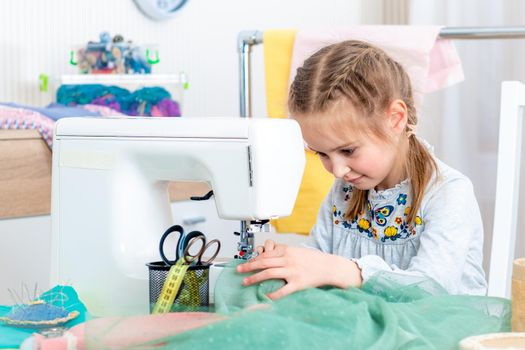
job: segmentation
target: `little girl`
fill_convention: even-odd
[[[333,286],[341,288],[358,287],[378,271],[390,271],[395,274],[432,278],[451,294],[485,295],[487,287],[482,266],[483,229],[478,206],[470,179],[435,158],[429,145],[415,136],[417,120],[409,77],[400,64],[388,56],[384,51],[367,43],[358,41],[346,41],[323,48],[309,58],[297,72],[289,92],[289,112],[300,125],[307,147],[318,154],[324,166],[337,178],[321,207],[307,247],[292,247],[266,240],[264,247],[258,247],[259,256],[237,267],[240,273],[257,272],[243,279],[244,286],[270,279],[284,279],[286,283],[284,287],[268,295],[271,299],[277,299],[296,291],[312,287]]]

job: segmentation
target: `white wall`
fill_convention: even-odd
[[[118,33],[137,43],[158,43],[162,62],[154,68],[157,73],[187,72],[191,87],[185,95],[183,111],[184,116],[239,116],[238,63],[235,38],[240,30],[263,30],[271,28],[317,27],[358,24],[362,22],[377,22],[381,19],[380,2],[376,0],[368,2],[365,9],[361,0],[328,0],[321,2],[290,0],[241,1],[191,0],[176,19],[165,22],[154,22],[143,16],[131,0],[92,0],[83,2],[76,0],[19,0],[15,1],[0,1],[0,102],[15,102],[42,106],[52,101],[52,93],[39,93],[37,76],[42,72],[56,78],[65,73],[75,73],[74,67],[68,65],[69,49],[97,39],[100,31],[108,31],[113,35]],[[36,282],[41,289],[47,288],[47,274],[50,256],[49,250],[50,224],[49,216],[31,218],[0,220],[0,305],[13,302],[6,291],[8,287],[21,293],[22,283],[32,288]],[[175,221],[201,214],[200,207],[208,218],[206,222],[194,228],[218,235],[226,234],[224,254],[234,252],[236,239],[230,233],[238,228],[238,223],[220,221],[215,215],[214,205],[199,206],[193,203],[178,203],[173,206]],[[255,116],[265,116],[262,47],[254,47],[253,58],[253,106]],[[281,235],[281,239],[290,242],[298,241],[297,237]],[[264,240],[265,235],[258,235],[258,241]]]
[[[286,28],[357,24],[361,22],[361,0],[329,0],[321,2],[293,0],[282,1],[278,0],[254,1],[231,0],[227,2],[212,0],[190,0],[176,18],[165,22],[155,22],[143,16],[132,0],[92,0],[88,1],[54,0],[0,1],[0,101],[13,101],[34,104],[44,104],[50,101],[51,95],[39,93],[37,87],[37,76],[43,72],[55,77],[64,73],[75,73],[75,67],[68,65],[70,47],[86,44],[88,40],[98,40],[99,33],[105,30],[112,34],[120,34],[136,43],[158,43],[160,50],[161,63],[155,66],[155,72],[162,73],[185,71],[190,79],[190,89],[187,94],[185,112],[186,116],[238,116],[238,86],[236,38],[240,30],[262,30],[270,28]],[[256,48],[254,58],[255,74],[262,71],[262,62],[257,54],[263,48]],[[259,96],[254,96],[254,105],[263,106]],[[367,19],[375,15],[367,11]]]

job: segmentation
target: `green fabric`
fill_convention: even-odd
[[[266,295],[284,286],[284,281],[280,280],[275,280],[265,281],[258,284],[245,287],[242,286],[242,280],[246,275],[237,273],[235,267],[245,261],[235,260],[224,268],[216,283],[215,293],[215,312],[223,314],[229,314],[241,311],[247,308],[253,308],[263,304],[269,304],[274,303]]]
[[[63,307],[70,312],[75,310],[79,312],[79,316],[65,324],[65,326],[70,327],[85,321],[90,318],[86,308],[78,298],[76,291],[71,286],[62,286],[58,285],[38,297],[38,298],[56,306]],[[0,321],[0,349],[5,348],[18,348],[25,339],[31,336],[34,332],[38,332],[39,329],[31,328],[21,328],[5,324]],[[0,318],[8,314],[14,306],[0,306]]]
[[[420,278],[404,277],[389,273],[379,273],[359,289],[314,288],[298,292],[273,303],[265,294],[283,285],[283,281],[269,281],[256,286],[240,287],[243,276],[235,272],[236,262],[226,268],[216,284],[216,310],[231,317],[226,320],[165,339],[167,348],[192,349],[207,347],[217,349],[243,348],[256,349],[273,349],[277,348],[302,349],[456,349],[459,341],[467,336],[495,332],[510,331],[511,302],[506,299],[475,296],[450,296],[434,281]],[[266,304],[266,307],[256,308],[257,304]]]
[[[456,349],[460,340],[469,336],[486,333],[510,331],[511,304],[507,299],[473,296],[450,296],[433,280],[411,277],[403,277],[390,273],[377,274],[361,288],[351,288],[344,290],[333,288],[314,288],[298,292],[274,302],[265,295],[284,285],[283,281],[268,281],[254,286],[244,287],[240,285],[244,276],[235,271],[238,261],[226,267],[218,280],[215,291],[216,311],[227,318],[177,335],[174,325],[173,335],[130,348],[141,348],[147,345],[162,344],[165,349],[387,349]],[[101,339],[100,332],[88,332],[89,344],[98,349],[97,339]],[[105,329],[105,335],[110,335],[112,329]]]

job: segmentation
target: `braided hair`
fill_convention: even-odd
[[[426,186],[437,169],[436,162],[426,148],[414,135],[413,130],[417,124],[417,117],[410,80],[408,75],[400,64],[387,55],[384,51],[366,42],[349,40],[324,47],[308,58],[298,70],[289,92],[288,105],[289,113],[297,119],[304,118],[318,118],[318,114],[329,111],[337,104],[345,103],[359,113],[349,113],[341,118],[348,118],[342,121],[354,126],[358,125],[363,127],[355,128],[356,132],[364,130],[372,135],[384,140],[388,139],[383,126],[385,112],[390,104],[397,99],[403,100],[407,107],[407,126],[405,131],[409,141],[408,154],[404,166],[411,183],[412,204],[408,219],[409,224],[414,222],[423,197]],[[352,220],[366,209],[368,191],[354,188],[351,195],[345,217]],[[335,117],[331,122],[342,120]]]

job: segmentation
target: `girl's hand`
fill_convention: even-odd
[[[258,247],[259,256],[237,267],[237,272],[244,273],[259,271],[245,278],[242,283],[246,286],[270,279],[283,279],[287,282],[285,286],[275,292],[268,294],[269,298],[275,300],[297,291],[309,288],[329,285],[341,288],[356,287],[361,286],[362,281],[360,269],[355,262],[340,256],[324,253],[314,249],[306,248],[292,247],[282,244],[277,244],[272,241],[266,241],[264,247]]]
[[[272,240],[266,240],[264,244],[264,246],[260,246],[256,247],[255,251],[257,252],[257,257],[252,260],[256,260],[258,256],[262,254],[264,252],[268,252],[273,250],[279,245]]]

